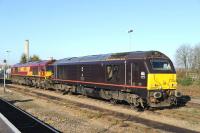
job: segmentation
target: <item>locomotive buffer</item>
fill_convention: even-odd
[[[0,132],[5,133],[21,133],[19,132],[26,133],[37,133],[35,132],[42,133],[59,133],[61,132],[52,127],[44,123],[38,119],[26,112],[18,108],[6,101],[1,98],[0,99]]]

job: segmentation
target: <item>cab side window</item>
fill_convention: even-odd
[[[111,81],[113,77],[113,70],[111,65],[107,65],[109,66],[106,66],[106,75],[107,81]]]
[[[119,66],[117,65],[107,65],[106,68],[106,80],[111,82],[115,82],[119,81]]]
[[[38,67],[33,67],[32,69],[33,75],[38,75]]]

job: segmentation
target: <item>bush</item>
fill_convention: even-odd
[[[193,84],[193,82],[191,78],[186,77],[184,78],[178,79],[177,82],[182,85],[184,86],[188,86]]]

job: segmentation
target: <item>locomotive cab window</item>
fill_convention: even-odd
[[[33,67],[32,69],[33,75],[38,75],[38,67]]]
[[[149,61],[151,62],[151,66],[153,70],[157,70],[166,71],[172,70],[172,68],[170,62],[167,60],[154,60],[156,59]]]
[[[18,73],[18,68],[14,68],[14,72]]]
[[[107,81],[110,81],[115,82],[119,80],[119,66],[117,65],[107,65],[106,68],[106,77]]]
[[[46,69],[46,71],[50,71],[53,72],[54,70],[53,71],[53,66],[47,66]]]
[[[108,65],[106,68],[107,81],[111,81],[113,76],[113,70],[111,65]]]

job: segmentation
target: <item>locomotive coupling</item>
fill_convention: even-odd
[[[177,97],[181,97],[182,96],[181,92],[175,91],[175,96]]]
[[[155,96],[153,97],[157,99],[162,97],[162,93],[160,92],[154,92],[153,96]]]

